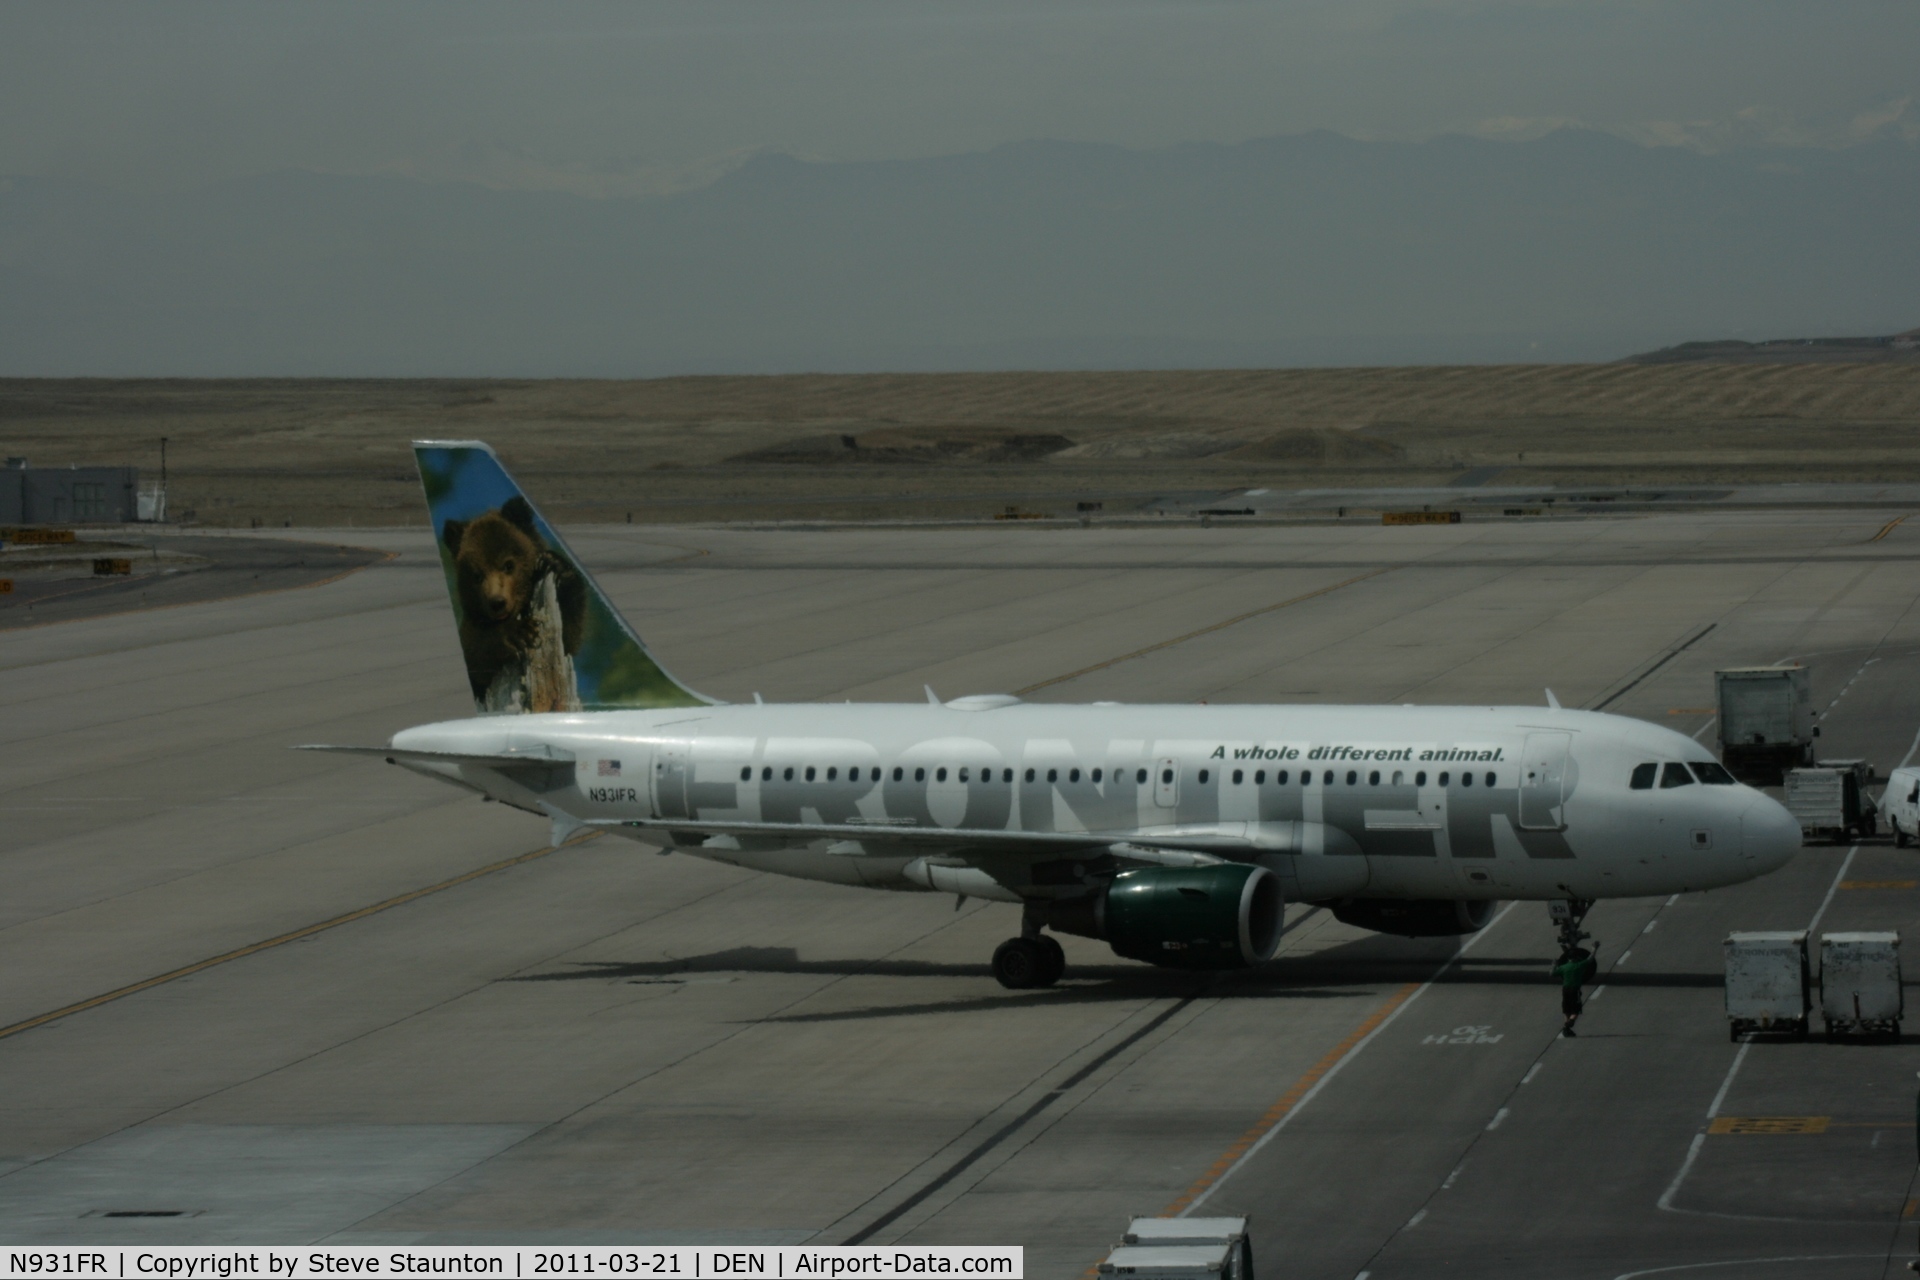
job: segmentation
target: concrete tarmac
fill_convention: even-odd
[[[0,807],[0,1235],[9,1241],[1019,1243],[1034,1277],[1081,1276],[1133,1215],[1189,1206],[1254,1214],[1261,1274],[1271,1277],[1718,1275],[1883,1276],[1913,1252],[1915,1045],[1729,1044],[1720,1005],[1720,939],[1734,927],[1905,928],[1920,897],[1912,854],[1885,845],[1811,848],[1776,876],[1733,890],[1596,907],[1605,985],[1572,1040],[1561,1039],[1545,906],[1519,903],[1457,955],[1455,941],[1385,939],[1294,906],[1281,958],[1258,971],[1209,977],[1155,971],[1068,938],[1069,977],[1050,992],[1006,993],[988,975],[990,949],[1017,927],[1012,907],[808,885],[591,838],[548,853],[542,822],[370,761],[289,752],[295,742],[366,742],[470,709],[440,571],[423,532],[352,534],[396,557],[322,586],[23,629],[0,652]],[[671,669],[726,699],[903,699],[1020,689],[1036,700],[1540,703],[1599,706],[1709,736],[1712,670],[1797,656],[1813,664],[1826,753],[1900,764],[1920,732],[1920,535],[1881,511],[1808,510],[1416,527],[836,530],[581,528],[574,545]]]

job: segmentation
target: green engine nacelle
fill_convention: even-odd
[[[1116,954],[1164,967],[1207,970],[1245,968],[1272,957],[1281,935],[1285,907],[1279,877],[1259,866],[1232,863],[1188,868],[1151,868],[1118,874],[1105,894],[1100,930]]]

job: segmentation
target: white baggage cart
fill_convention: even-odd
[[[1247,1217],[1141,1218],[1131,1220],[1122,1241],[1099,1268],[1103,1275],[1125,1276],[1135,1280],[1205,1280],[1209,1277],[1220,1277],[1224,1280],[1254,1280]]]
[[[1787,1032],[1805,1039],[1810,1011],[1806,931],[1755,931],[1730,933],[1725,941],[1725,1004],[1731,1040],[1749,1032]]]
[[[1119,1246],[1099,1265],[1098,1272],[1104,1276],[1124,1277],[1128,1280],[1235,1280],[1240,1249],[1223,1241],[1208,1244],[1188,1245]]]
[[[1876,1035],[1898,1037],[1903,1009],[1903,995],[1899,955],[1899,935],[1894,932],[1837,932],[1823,935],[1820,941],[1821,970],[1820,977],[1821,1009],[1829,1038]]]

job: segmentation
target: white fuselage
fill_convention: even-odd
[[[1553,708],[1035,704],[992,695],[941,704],[771,704],[487,717],[422,726],[395,735],[393,748],[479,755],[544,749],[569,762],[533,783],[473,764],[408,763],[564,823],[580,820],[728,863],[805,878],[881,888],[938,890],[1016,901],[1075,892],[1070,863],[1007,855],[959,835],[951,852],[928,848],[930,832],[1081,833],[1124,847],[1197,851],[1274,868],[1292,898],[1553,899],[1656,895],[1737,883],[1782,866],[1799,847],[1799,824],[1774,800],[1744,785],[1695,782],[1636,789],[1629,782],[1637,765],[1713,761],[1708,750],[1684,736],[1634,719]],[[745,828],[728,834],[614,823],[670,820]],[[835,827],[833,834],[809,841],[798,826]],[[785,835],[752,834],[754,824],[782,825]],[[904,829],[918,836],[910,846],[888,836]]]

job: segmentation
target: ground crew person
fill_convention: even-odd
[[[1575,1037],[1574,1025],[1583,1008],[1582,987],[1596,972],[1596,963],[1591,952],[1577,946],[1568,950],[1550,972],[1562,983],[1562,1010],[1564,1017],[1562,1036]]]

